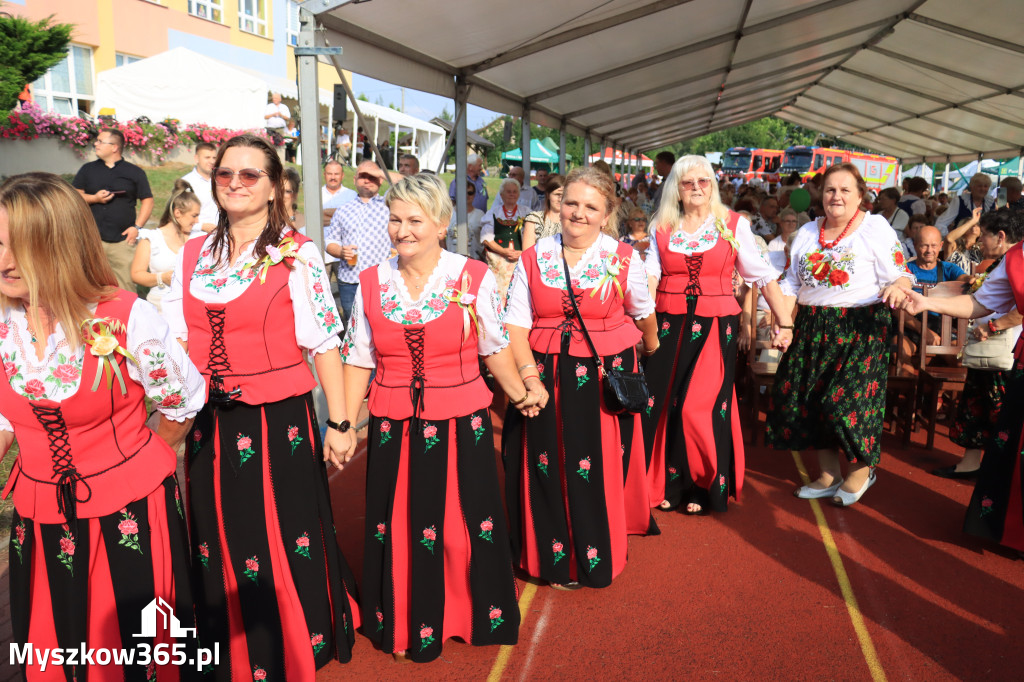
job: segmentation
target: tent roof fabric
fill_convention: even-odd
[[[552,163],[558,163],[559,159],[558,154],[553,152],[542,144],[539,140],[531,138],[530,143],[530,152],[531,162]],[[501,153],[501,159],[512,160],[522,160],[522,154],[521,149],[517,148]]]
[[[453,98],[456,76],[466,79],[471,104],[517,116],[529,105],[531,121],[556,128],[564,121],[571,131],[632,149],[651,149],[771,115],[910,162],[1003,158],[1020,155],[1024,142],[1024,34],[1020,30],[1020,0],[988,0],[983,7],[960,0],[640,0],[521,0],[515,4],[483,3],[476,0],[378,0],[350,5],[343,0],[308,2],[325,28],[329,44],[342,46],[344,68],[389,82]]]
[[[358,106],[363,117],[370,119],[376,119],[397,125],[406,130],[413,129],[444,135],[446,130],[437,125],[412,116],[386,106],[379,105],[364,101],[359,101]]]
[[[467,131],[468,144],[479,147],[493,148],[494,144],[485,138],[472,131]],[[439,117],[434,117],[430,122],[443,128],[448,134],[453,131],[454,125],[452,121],[448,121]]]

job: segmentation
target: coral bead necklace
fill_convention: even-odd
[[[828,219],[824,220],[819,228],[819,244],[822,250],[832,249],[844,238],[847,236],[854,222],[859,215],[860,212],[859,207],[838,238],[830,242],[826,242],[824,235],[825,224]]]

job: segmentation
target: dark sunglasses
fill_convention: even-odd
[[[380,184],[382,182],[381,178],[372,174],[362,173],[357,174],[357,179],[369,180],[376,183]]]
[[[225,187],[230,185],[236,173],[241,184],[246,187],[251,187],[257,184],[262,175],[269,175],[266,170],[252,168],[248,168],[235,171],[233,169],[222,167],[214,168],[213,174],[216,184]]]

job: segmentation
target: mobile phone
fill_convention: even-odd
[[[126,194],[126,190],[107,190],[113,195],[118,196]]]
[[[1007,192],[1007,187],[1001,187],[997,189],[996,204],[996,208],[1002,208],[1006,207],[1008,203]]]

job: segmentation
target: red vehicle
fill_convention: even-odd
[[[868,188],[876,191],[889,186],[897,186],[899,180],[898,173],[899,163],[895,157],[830,148],[806,146],[794,146],[787,148],[780,170],[781,175],[785,176],[797,171],[805,182],[818,173],[823,173],[834,164],[849,162],[856,166],[864,179]]]
[[[722,154],[722,171],[728,179],[739,178],[745,182],[757,178],[767,183],[778,183],[780,179],[779,169],[782,163],[784,154],[782,150],[748,148],[744,147],[732,147]]]

